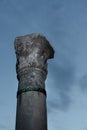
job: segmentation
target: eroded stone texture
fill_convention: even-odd
[[[54,57],[54,50],[44,36],[43,36],[39,34],[29,34],[31,35],[20,36],[22,37],[17,37],[15,40],[15,48],[17,60],[16,67],[18,82],[18,90],[31,86],[32,87],[41,88],[45,89],[45,81],[47,73],[47,60]],[[46,102],[46,98],[44,94],[40,92],[36,91],[28,91],[18,96],[17,101],[17,106],[16,125],[16,130],[47,130],[47,121]]]

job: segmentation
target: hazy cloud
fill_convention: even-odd
[[[74,55],[70,54],[71,55],[67,55],[67,54],[69,50],[66,48],[63,49],[66,50],[66,49],[68,50],[64,52],[67,52],[63,54],[65,55],[62,55],[62,51],[59,55],[60,59],[54,63],[52,62],[53,63],[48,66],[50,66],[49,70],[51,74],[51,78],[54,82],[53,87],[54,88],[53,97],[56,93],[56,97],[52,100],[49,100],[48,103],[48,107],[50,110],[50,106],[52,108],[63,110],[68,110],[69,106],[71,102],[70,95],[69,96],[71,89],[72,91],[72,87],[75,79],[75,66],[74,64],[75,60],[72,64],[71,57],[72,55],[74,59]]]
[[[84,76],[80,78],[79,83],[80,87],[82,91],[83,92],[87,92],[87,74],[84,75]]]
[[[7,129],[6,125],[5,125],[1,123],[0,124],[0,129],[2,130],[6,130]]]

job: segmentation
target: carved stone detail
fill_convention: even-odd
[[[16,69],[17,73],[17,77],[19,81],[19,90],[22,87],[31,85],[36,86],[45,87],[45,81],[47,73],[47,59],[53,58],[54,52],[53,48],[51,46],[44,36],[43,36],[39,34],[31,34],[29,35],[18,37],[15,39],[15,47],[17,60]]]

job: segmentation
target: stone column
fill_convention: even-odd
[[[54,50],[44,36],[43,36],[39,34],[29,34],[31,35],[20,36],[22,37],[17,37],[15,40],[15,45],[14,43],[15,48],[17,61],[16,65],[16,69],[18,82],[17,102],[16,124],[16,130],[47,130],[47,119],[46,100],[46,96],[45,83],[47,72],[47,60],[54,57]]]

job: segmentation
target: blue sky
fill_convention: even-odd
[[[15,130],[16,101],[16,95],[17,87],[18,81],[17,83],[15,68],[16,60],[14,46],[14,41],[15,37],[20,36],[27,34],[34,33],[40,33],[46,36],[55,50],[55,57],[53,60],[49,60],[48,76],[46,82],[46,89],[48,94],[47,98],[48,112],[48,130],[87,130],[87,1],[85,0],[14,0],[0,0],[0,57],[1,61],[0,68],[0,78],[1,76],[0,83],[1,88],[0,95],[0,130]]]

